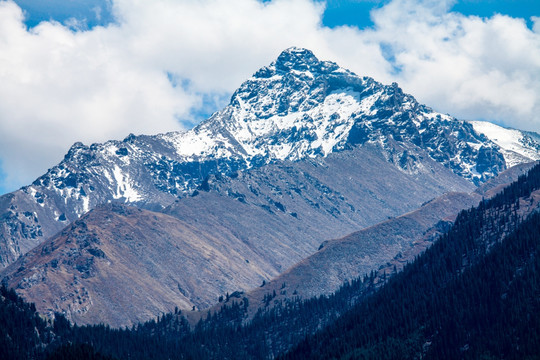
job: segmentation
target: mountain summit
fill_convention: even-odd
[[[73,145],[62,162],[51,169],[32,184],[0,198],[0,264],[4,266],[100,204],[116,201],[132,204],[151,210],[161,210],[176,200],[193,194],[199,187],[206,188],[212,176],[237,176],[238,172],[280,162],[324,158],[331,154],[362,147],[368,148],[383,157],[388,164],[411,178],[430,174],[436,170],[425,161],[438,163],[472,184],[480,184],[507,167],[499,146],[474,130],[471,124],[433,111],[402,91],[397,84],[384,85],[368,77],[361,77],[331,62],[321,61],[309,50],[291,47],[280,54],[276,61],[260,69],[234,92],[229,105],[190,131],[146,136],[130,135],[123,140],[87,146],[80,143]]]
[[[379,143],[389,151],[393,141],[410,143],[426,151],[429,156],[463,177],[478,184],[494,176],[505,168],[504,160],[494,144],[484,136],[476,133],[470,124],[436,112],[420,104],[411,96],[403,93],[396,83],[385,86],[368,77],[361,77],[329,61],[319,61],[311,51],[298,48],[289,48],[280,54],[276,61],[258,71],[233,94],[230,104],[190,132],[170,134],[168,139],[175,144],[179,154],[188,157],[239,157],[248,167],[274,160],[297,160],[308,157],[325,156],[332,152],[367,142]],[[405,153],[398,156],[389,152],[385,155],[404,170],[415,172],[415,161]]]

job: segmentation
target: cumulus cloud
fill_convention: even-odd
[[[73,142],[80,140],[87,142],[103,141],[109,138],[122,138],[130,132],[136,133],[175,130],[180,129],[175,117],[184,115],[197,100],[179,88],[172,88],[165,73],[158,68],[145,68],[128,58],[130,54],[115,46],[114,34],[118,32],[119,28],[101,29],[89,32],[74,32],[58,23],[45,22],[28,32],[23,25],[21,10],[11,2],[0,2],[0,156],[5,173],[7,186],[28,182],[59,160]]]
[[[405,90],[438,110],[464,118],[482,118],[517,127],[540,130],[540,121],[536,116],[540,106],[540,37],[537,18],[531,31],[523,20],[500,16],[484,19],[448,12],[453,2],[395,0],[372,13],[374,28],[362,30],[352,27],[325,28],[321,23],[325,4],[309,0],[275,0],[265,3],[255,0],[205,0],[197,1],[165,0],[143,1],[113,0],[113,8],[116,24],[78,32],[59,23],[45,22],[30,30],[24,28],[22,11],[12,2],[0,1],[0,159],[6,175],[0,185],[9,190],[30,182],[60,160],[71,144],[76,141],[88,143],[122,138],[131,133],[152,133],[179,130],[184,124],[200,120],[196,114],[225,105],[227,98],[240,84],[260,67],[269,63],[284,49],[294,45],[312,49],[320,59],[335,61],[361,75],[368,75],[386,83],[398,81]]]
[[[524,19],[516,19],[499,14],[487,19],[448,12],[449,6],[418,6],[418,2],[406,0],[397,0],[373,14],[376,27],[374,34],[382,43],[390,44],[394,56],[393,63],[401,71],[396,77],[405,89],[427,104],[461,118],[492,120],[508,126],[540,131],[540,119],[538,115],[540,108],[540,35],[528,28]]]
[[[0,1],[0,155],[6,176],[2,186],[12,188],[30,182],[60,160],[71,144],[78,140],[88,143],[123,137],[130,133],[153,133],[180,130],[183,123],[197,121],[192,116],[203,106],[221,106],[239,84],[260,67],[269,63],[285,48],[295,45],[318,49],[323,57],[332,53],[332,40],[348,30],[327,31],[320,26],[323,5],[306,0],[278,0],[267,3],[251,0],[224,1],[220,0],[190,1],[157,0],[151,2],[116,0],[112,7],[118,23],[105,27],[96,27],[89,31],[72,31],[72,24],[45,22],[28,31],[23,24],[23,12],[12,2]],[[359,63],[369,63],[367,69],[379,67],[375,56]],[[366,47],[359,43],[357,54]]]

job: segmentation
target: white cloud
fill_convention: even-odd
[[[381,9],[373,15],[377,28],[374,35],[382,42],[390,43],[395,53],[395,65],[403,70],[396,78],[405,89],[413,94],[420,100],[440,110],[462,118],[489,119],[510,126],[540,131],[540,36],[526,27],[525,20],[499,15],[489,19],[484,19],[443,11],[444,7],[426,12],[427,7],[415,12],[406,9],[419,9],[416,1],[396,0],[392,4]]]
[[[178,88],[171,87],[164,72],[157,68],[143,68],[129,59],[128,54],[111,41],[111,36],[118,32],[118,28],[100,29],[89,32],[73,32],[57,23],[43,23],[29,32],[21,25],[22,15],[20,9],[10,2],[0,2],[0,155],[6,175],[7,187],[30,181],[59,160],[73,142],[80,140],[87,142],[103,141],[109,138],[123,138],[130,132],[136,133],[175,130],[180,128],[174,116],[186,114],[196,100]]]
[[[534,16],[533,17],[532,15],[531,20],[533,23],[533,31],[538,34],[540,33],[540,17]]]
[[[504,124],[539,130],[540,74],[540,50],[537,18],[532,32],[521,20],[498,16],[487,20],[447,12],[453,2],[395,0],[373,14],[375,28],[362,31],[349,27],[331,29],[321,26],[322,4],[308,0],[276,0],[264,3],[254,0],[203,0],[199,1],[159,0],[149,1],[115,0],[112,7],[119,24],[76,32],[58,23],[43,23],[29,32],[22,24],[22,11],[12,2],[0,2],[0,158],[7,177],[3,185],[10,189],[30,182],[59,160],[74,141],[89,143],[124,137],[129,133],[154,133],[181,129],[180,119],[193,120],[192,114],[209,98],[221,102],[257,69],[275,59],[281,50],[293,45],[311,48],[319,58],[333,60],[361,75],[368,75],[386,83],[396,81],[420,100],[442,111],[466,118],[492,118]],[[182,86],[173,87],[166,74],[172,74]]]

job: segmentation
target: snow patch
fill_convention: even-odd
[[[503,156],[508,168],[527,161],[533,161],[540,160],[540,143],[539,143],[529,136],[518,130],[505,128],[485,121],[470,121],[475,131],[484,135],[501,148]]]
[[[84,196],[82,197],[83,205],[83,214],[88,212],[90,209],[90,200],[88,196]]]
[[[133,186],[133,182],[127,173],[123,173],[119,166],[115,165],[113,172],[114,178],[116,181],[116,193],[112,195],[114,199],[124,198],[126,202],[132,202],[141,201],[142,197]]]

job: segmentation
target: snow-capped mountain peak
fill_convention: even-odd
[[[416,160],[423,156],[428,156],[449,168],[459,175],[476,183],[486,180],[504,168],[504,161],[495,144],[475,132],[470,124],[436,112],[420,104],[410,95],[404,93],[397,84],[383,85],[368,77],[361,77],[329,61],[320,61],[309,49],[289,48],[281,53],[275,61],[258,71],[241,85],[231,98],[230,104],[190,131],[169,133],[152,136],[129,136],[121,142],[113,141],[88,147],[81,144],[74,145],[63,162],[35,182],[32,186],[41,186],[66,198],[74,198],[81,206],[73,206],[78,216],[95,205],[110,199],[122,199],[127,202],[162,203],[164,194],[181,196],[194,190],[209,173],[231,173],[237,170],[260,166],[282,160],[294,161],[328,155],[333,152],[368,143],[379,146],[387,159],[405,172],[421,171]],[[395,151],[397,143],[409,150]]]
[[[368,77],[361,77],[329,61],[319,61],[311,51],[299,48],[289,48],[280,54],[276,61],[258,71],[233,94],[229,105],[193,130],[182,134],[170,134],[166,138],[177,150],[177,154],[185,159],[218,158],[233,158],[249,167],[278,160],[298,160],[309,157],[324,156],[352,145],[368,142],[377,143],[388,150],[386,154],[389,160],[395,156],[389,149],[393,141],[408,141],[421,148],[434,159],[453,169],[456,173],[477,183],[485,180],[504,168],[504,161],[500,155],[495,156],[496,146],[484,137],[476,133],[469,124],[440,113],[420,104],[410,95],[404,93],[396,83],[386,86]],[[406,159],[397,159],[398,163],[412,163]],[[488,157],[493,164],[486,165]],[[415,171],[410,165],[406,171]]]
[[[508,168],[524,162],[540,160],[540,135],[533,133],[529,133],[514,129],[505,128],[489,122],[483,121],[470,121],[476,132],[484,135],[500,147],[500,150],[504,157]]]
[[[273,67],[281,72],[287,73],[293,71],[308,71],[317,70],[322,64],[331,64],[333,63],[319,61],[315,55],[310,50],[296,47],[290,47],[282,52],[274,62],[269,67]],[[256,76],[261,73],[260,69],[255,75]]]
[[[134,203],[150,209],[161,209],[181,197],[188,196],[208,181],[210,175],[235,175],[240,170],[259,167],[281,161],[293,161],[321,157],[367,145],[392,166],[413,177],[431,171],[424,160],[435,161],[473,183],[478,184],[494,176],[506,167],[498,145],[476,132],[471,124],[437,112],[417,102],[413,96],[404,93],[397,84],[384,85],[368,77],[361,77],[329,61],[320,61],[309,49],[289,48],[280,54],[275,61],[257,71],[233,93],[230,104],[190,131],[144,136],[129,136],[122,140],[87,146],[77,143],[69,151],[64,160],[30,185],[13,194],[7,204],[12,221],[9,237],[38,240],[51,235],[97,205],[111,201]],[[19,206],[32,209],[36,216],[16,210]]]

